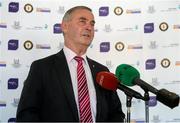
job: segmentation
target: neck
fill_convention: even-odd
[[[64,44],[67,48],[71,49],[74,53],[76,53],[77,56],[81,56],[85,54],[87,50],[87,48],[86,48],[82,46],[83,47],[80,46],[76,47],[69,45]]]

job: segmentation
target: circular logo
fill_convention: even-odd
[[[31,13],[33,10],[33,6],[30,4],[25,4],[24,9],[27,13]]]
[[[121,42],[117,42],[115,46],[116,50],[118,51],[122,51],[124,48],[124,44]]]
[[[24,42],[24,48],[27,50],[31,50],[33,47],[33,43],[30,41],[28,40]]]
[[[168,28],[168,24],[164,22],[163,22],[159,25],[159,29],[162,31],[166,31]]]
[[[117,7],[114,9],[114,13],[117,15],[121,15],[123,13],[123,9],[121,7]]]
[[[166,58],[164,58],[161,62],[161,66],[165,68],[169,67],[170,65],[170,60]]]

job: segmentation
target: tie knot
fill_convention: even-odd
[[[74,58],[78,63],[83,61],[84,59],[83,58],[79,56],[75,56]]]

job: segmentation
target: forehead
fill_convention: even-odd
[[[91,11],[84,9],[78,9],[74,11],[74,13],[73,11],[71,16],[73,20],[74,19],[77,18],[78,19],[82,17],[83,17],[89,20],[94,20],[94,16]]]

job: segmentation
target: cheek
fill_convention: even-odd
[[[70,35],[71,39],[76,41],[80,40],[81,37],[78,31],[79,30],[71,30],[71,31]]]
[[[70,36],[75,37],[78,35],[79,31],[78,29],[73,26],[71,27],[70,27],[68,31]]]
[[[91,36],[92,34],[92,39],[94,36],[95,32],[93,30]]]

